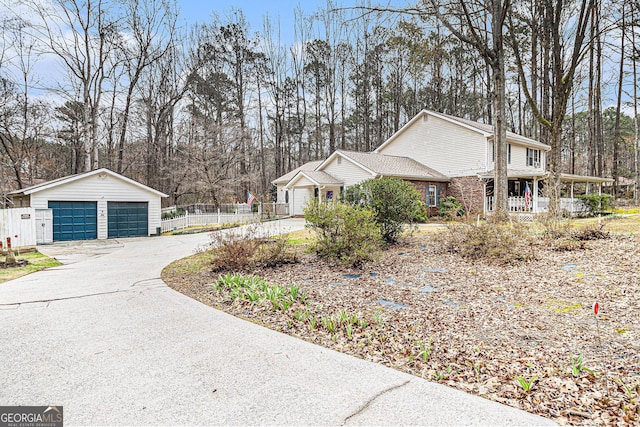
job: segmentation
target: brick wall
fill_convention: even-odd
[[[471,176],[461,177],[452,178],[448,188],[448,195],[454,197],[463,205],[470,215],[482,215],[484,211],[484,197],[483,193],[484,187],[484,182],[480,178]]]
[[[442,200],[448,196],[448,187],[447,183],[443,182],[416,181],[415,181],[409,180],[420,194],[423,203],[426,199],[426,185],[435,185],[440,187],[440,200]],[[434,206],[432,207],[427,207],[426,209],[428,217],[435,216],[439,215],[439,206]]]

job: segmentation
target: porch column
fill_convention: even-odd
[[[483,216],[486,216],[488,211],[488,200],[486,192],[487,181],[483,179]]]
[[[295,217],[295,187],[292,187],[291,190],[289,200],[289,215],[293,217],[294,215]]]
[[[571,201],[571,213],[574,213],[575,208],[574,199],[574,181],[571,181],[571,191],[570,195]]]
[[[532,204],[533,202],[532,211],[534,213],[538,213],[538,178],[534,177],[533,181],[532,198]]]

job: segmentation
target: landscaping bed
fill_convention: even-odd
[[[61,265],[59,261],[46,256],[37,251],[22,252],[20,255],[16,254],[16,265],[12,266],[5,265],[5,256],[0,254],[0,285],[4,282],[18,278],[34,272]]]
[[[237,273],[264,279],[237,280],[230,274],[211,271],[212,251],[206,251],[172,264],[163,273],[163,279],[173,288],[208,305],[299,338],[544,416],[563,424],[627,425],[640,422],[640,238],[628,234],[581,242],[577,245],[553,245],[540,237],[527,246],[526,261],[505,264],[499,261],[471,260],[449,250],[445,239],[434,233],[420,233],[384,250],[378,262],[370,262],[357,269],[326,262],[303,252],[303,244],[298,244],[298,263],[271,268],[257,267]],[[593,312],[594,301],[601,307],[597,319]]]

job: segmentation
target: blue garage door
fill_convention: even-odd
[[[125,237],[148,236],[148,202],[108,202],[108,237],[111,238]]]
[[[48,201],[48,207],[52,209],[53,217],[53,241],[82,240],[97,239],[97,202]]]

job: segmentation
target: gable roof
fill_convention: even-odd
[[[344,183],[331,175],[323,171],[300,171],[287,183],[286,187],[290,187],[296,182],[303,177],[305,177],[313,183],[318,186],[325,185],[341,185]]]
[[[315,170],[319,165],[323,163],[323,160],[315,161],[308,162],[304,164],[284,175],[272,181],[273,184],[285,184],[292,180],[300,171],[311,171]]]
[[[168,197],[168,195],[117,173],[105,168],[101,168],[92,171],[66,176],[11,192],[10,195],[28,195],[83,179],[96,175],[102,174],[106,174],[142,189],[162,197]]]
[[[341,156],[374,175],[410,179],[437,181],[449,181],[449,178],[443,174],[409,157],[385,155],[377,153],[372,153],[338,150],[317,168],[321,169],[333,159],[337,156]]]
[[[486,124],[445,114],[435,112],[428,110],[422,110],[374,151],[375,152],[390,144],[394,140],[402,133],[416,122],[422,119],[426,116],[434,116],[451,123],[465,128],[478,133],[484,137],[489,139],[493,139],[493,125]],[[507,142],[516,142],[546,151],[550,151],[551,147],[548,145],[512,132],[507,130]]]

